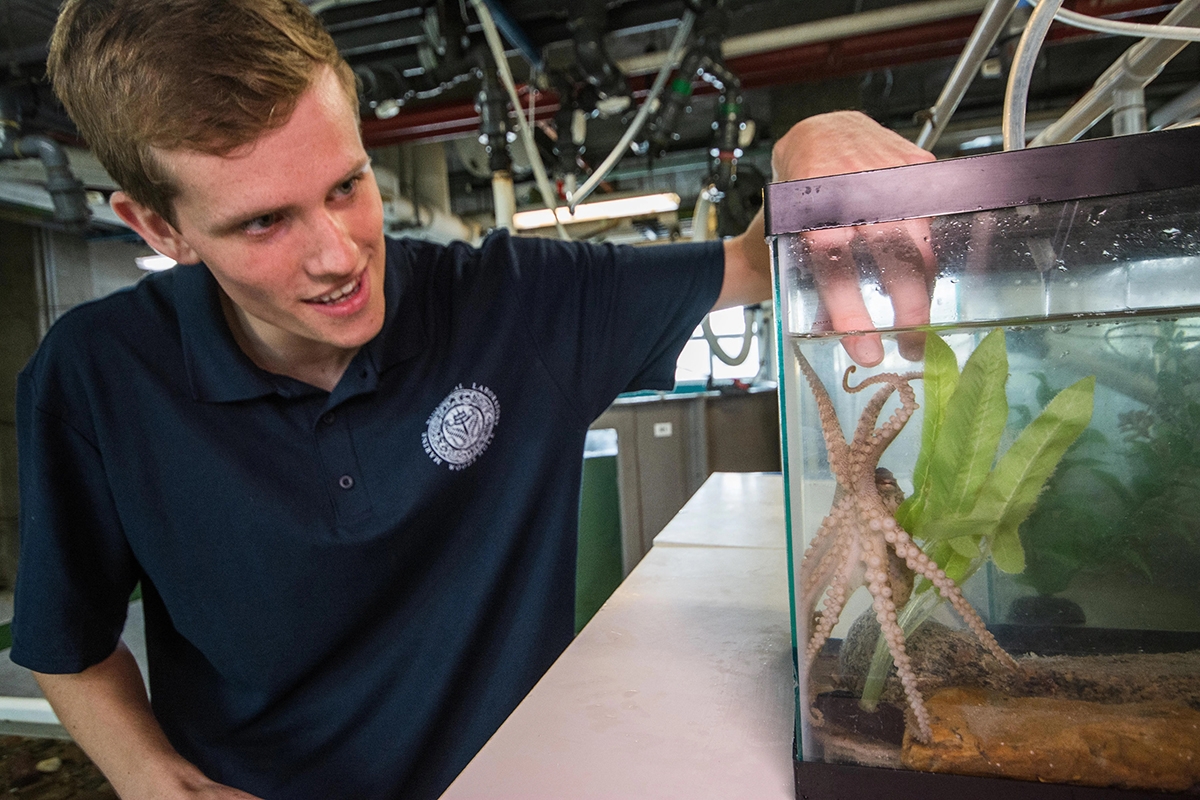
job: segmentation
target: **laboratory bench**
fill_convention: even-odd
[[[714,473],[654,540],[653,547],[445,793],[442,800],[572,798],[640,798],[793,799],[794,686],[788,597],[782,477],[774,473]]]

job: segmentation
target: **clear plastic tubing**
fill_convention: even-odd
[[[1024,149],[1025,145],[1025,121],[1030,83],[1039,52],[1063,0],[1040,0],[1031,15],[1017,47],[1006,90],[1004,116],[1002,122],[1004,150]]]
[[[1082,29],[1114,35],[1157,38],[1179,41],[1200,42],[1200,28],[1194,27],[1137,23],[1097,18],[1065,9],[1059,9],[1055,16],[1059,21]]]

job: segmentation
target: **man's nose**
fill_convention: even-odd
[[[324,209],[313,216],[310,225],[310,235],[309,252],[306,262],[308,271],[315,275],[351,275],[358,267],[358,248],[352,236],[348,222],[343,215],[327,209]]]

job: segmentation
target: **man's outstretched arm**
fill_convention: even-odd
[[[207,778],[171,746],[152,712],[140,671],[132,654],[122,642],[108,658],[79,673],[65,674],[34,673],[37,682],[66,729],[105,775],[120,797],[129,800],[172,798],[207,798],[211,800],[253,800],[253,795],[217,784]]]

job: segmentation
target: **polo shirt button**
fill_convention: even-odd
[[[329,412],[322,416],[322,422],[327,425],[331,424],[335,421],[336,417],[335,412]]]
[[[344,475],[339,479],[338,483],[341,488],[347,490],[351,489],[354,485],[354,479],[349,475]]]

